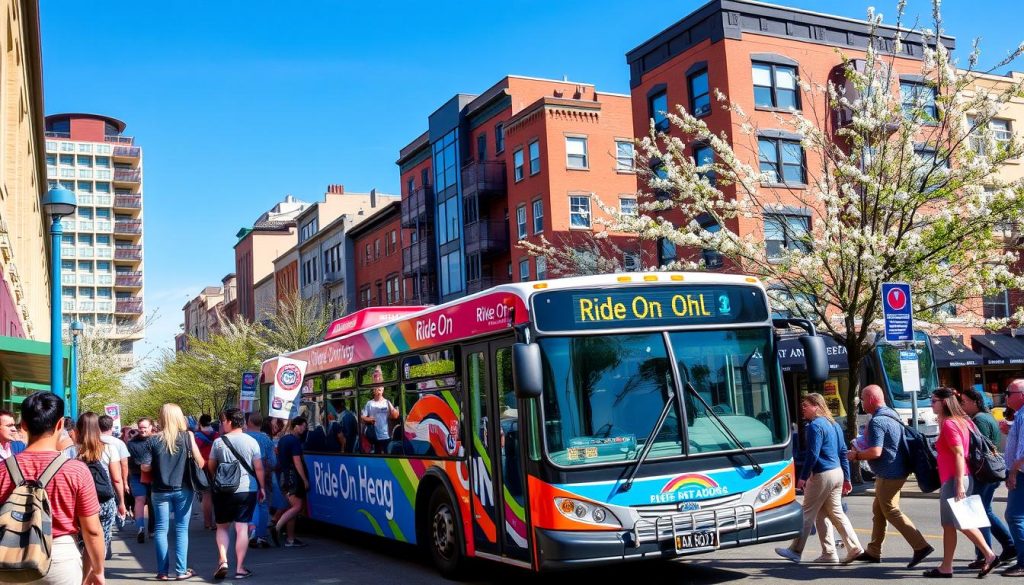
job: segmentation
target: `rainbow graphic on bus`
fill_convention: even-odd
[[[729,494],[728,487],[721,485],[709,476],[699,473],[685,473],[671,479],[664,485],[661,491],[662,496],[657,500],[662,501],[680,501],[715,498]]]

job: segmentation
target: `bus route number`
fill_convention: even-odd
[[[700,530],[677,535],[675,539],[676,552],[690,552],[699,550],[716,549],[719,547],[718,530]]]

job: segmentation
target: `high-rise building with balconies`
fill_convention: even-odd
[[[69,113],[47,116],[45,121],[47,175],[51,184],[58,183],[76,194],[78,206],[75,216],[64,218],[61,271],[63,315],[66,325],[76,319],[95,333],[115,340],[120,344],[121,364],[126,369],[133,367],[133,344],[143,337],[143,232],[142,149],[134,143],[133,137],[124,135],[126,123],[111,117],[95,114]]]

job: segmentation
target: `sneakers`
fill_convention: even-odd
[[[858,548],[851,551],[844,559],[842,563],[844,565],[848,565],[852,563],[866,553],[863,549]]]
[[[924,548],[914,551],[911,561],[908,563],[907,568],[910,569],[914,568],[916,566],[927,557],[934,552],[934,548],[927,544]]]
[[[1016,565],[1017,552],[1014,548],[1010,548],[1003,551],[1000,555],[1000,562],[1004,564],[1012,562]]]
[[[308,546],[303,542],[298,539],[292,539],[294,540],[284,542],[284,547],[293,548],[300,548]]]
[[[788,548],[784,548],[780,547],[774,549],[776,554],[782,557],[795,563],[799,563],[801,558],[800,554],[795,552]]]
[[[811,564],[821,564],[832,565],[839,564],[839,557],[835,554],[823,554],[813,560]]]

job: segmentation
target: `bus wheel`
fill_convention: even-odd
[[[433,493],[430,499],[429,510],[429,543],[431,557],[435,565],[442,574],[447,577],[453,577],[459,574],[464,564],[461,526],[458,525],[456,511],[447,492],[444,488],[438,488]]]

